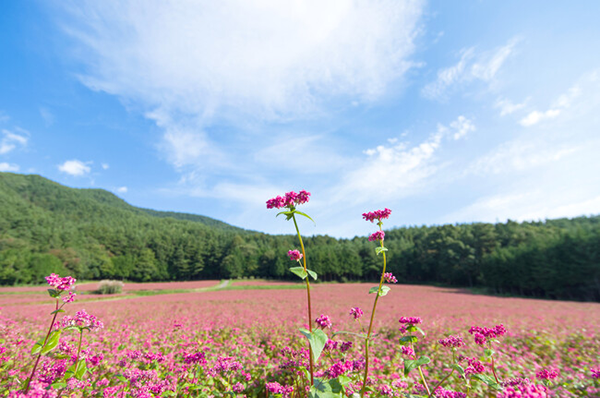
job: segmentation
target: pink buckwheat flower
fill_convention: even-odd
[[[506,387],[501,395],[497,396],[500,398],[545,398],[549,397],[547,390],[545,386],[541,385],[527,384],[529,385],[524,385],[512,387]]]
[[[411,357],[415,355],[415,354],[414,350],[410,347],[406,346],[402,346],[401,349],[403,355],[411,356]]]
[[[321,314],[321,316],[316,319],[315,322],[323,329],[332,327],[332,323],[329,317],[329,316]]]
[[[592,377],[592,378],[599,379],[600,379],[600,368],[598,369],[590,369]]]
[[[414,325],[422,323],[422,319],[419,317],[401,317],[399,320],[399,322],[403,324],[407,324]]]
[[[536,377],[539,379],[550,380],[557,378],[559,376],[559,372],[557,370],[553,369],[543,369],[536,373]]]
[[[63,302],[66,303],[70,303],[74,301],[75,299],[76,294],[72,291],[69,291],[69,295],[68,296],[62,297]]]
[[[53,287],[57,290],[63,291],[70,290],[73,286],[76,281],[76,279],[69,276],[60,278],[59,275],[53,273],[45,278],[48,284]]]
[[[398,282],[395,276],[390,272],[384,274],[384,280],[388,283],[396,283]]]
[[[303,255],[302,253],[301,253],[297,250],[289,250],[287,254],[292,261],[298,261],[302,259]]]
[[[351,307],[349,314],[354,317],[355,321],[356,320],[362,317],[364,313],[363,312],[359,307],[353,307],[352,309]]]
[[[278,196],[271,199],[267,200],[266,204],[268,210],[274,208],[279,209],[283,207],[291,208],[297,205],[303,204],[308,202],[311,193],[304,190],[302,190],[298,193],[292,191],[285,193],[284,197]]]
[[[439,342],[442,346],[450,348],[459,348],[463,346],[464,346],[464,342],[462,338],[461,337],[453,336],[451,335],[444,339],[440,339]]]
[[[383,210],[377,210],[372,212],[364,213],[362,214],[363,218],[367,221],[373,222],[375,220],[381,221],[382,219],[386,219],[390,217],[391,211],[391,210],[386,208]]]
[[[371,241],[383,241],[385,236],[385,233],[382,231],[381,230],[377,231],[369,236],[368,240]]]
[[[81,328],[87,328],[91,331],[100,329],[104,327],[103,323],[94,316],[89,314],[84,310],[76,312],[75,316],[65,316],[62,320],[62,327],[69,327],[73,326]]]

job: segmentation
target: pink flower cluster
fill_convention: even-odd
[[[539,379],[550,380],[557,378],[559,374],[558,370],[552,369],[542,369],[536,373],[536,377]]]
[[[463,346],[464,346],[464,342],[462,338],[460,337],[450,335],[446,338],[442,339],[439,340],[439,342],[442,346],[450,348],[459,348]]]
[[[85,310],[75,312],[75,316],[68,316],[63,317],[62,322],[62,327],[69,327],[73,326],[81,328],[87,328],[90,330],[96,330],[100,329],[104,327],[103,323],[100,321],[93,315],[88,314]]]
[[[591,370],[592,378],[599,379],[600,379],[600,369],[589,369]]]
[[[411,357],[415,356],[415,352],[414,352],[413,348],[406,346],[402,346],[401,349],[403,355],[411,356]]]
[[[469,375],[470,374],[480,374],[485,372],[485,368],[481,361],[480,361],[476,358],[467,358],[468,364],[470,365],[465,368],[465,374]]]
[[[354,317],[355,320],[361,318],[363,315],[364,314],[362,310],[358,307],[353,307],[352,309],[351,307],[349,314]]]
[[[383,231],[379,230],[369,236],[368,240],[371,241],[383,241],[385,236],[385,234]]]
[[[278,196],[274,198],[267,200],[267,209],[287,207],[290,208],[301,204],[308,203],[311,193],[304,190],[302,190],[298,193],[292,191],[285,193],[284,197]]]
[[[466,393],[448,390],[447,390],[440,386],[435,391],[434,397],[439,398],[465,398],[467,397]]]
[[[479,345],[484,345],[487,341],[487,339],[493,339],[497,337],[503,336],[507,331],[503,324],[499,324],[501,325],[497,325],[493,328],[480,327],[474,326],[469,329],[469,333],[473,335],[475,340],[475,343]]]
[[[391,210],[387,208],[383,209],[385,210],[378,210],[371,212],[361,214],[366,221],[374,222],[372,221],[376,220],[388,219],[391,213]]]
[[[422,319],[419,317],[401,317],[398,321],[402,324],[407,324],[414,325],[422,323]]]
[[[287,254],[292,261],[299,261],[303,256],[304,255],[297,250],[289,250]]]
[[[502,394],[497,397],[501,398],[545,398],[549,397],[547,390],[545,386],[541,385],[527,384],[529,385],[525,385],[505,388]]]
[[[396,283],[398,282],[395,276],[390,272],[384,274],[384,278],[385,282],[390,283]]]
[[[73,286],[76,281],[76,279],[70,276],[62,277],[62,278],[58,275],[53,273],[45,278],[48,284],[53,287],[57,290],[62,291],[70,290]]]
[[[266,383],[266,390],[269,392],[276,394],[281,394],[282,398],[288,398],[290,395],[294,390],[292,386],[283,386],[281,385],[277,382],[269,382],[271,383]]]
[[[315,321],[319,326],[320,327],[323,329],[332,327],[332,323],[329,317],[329,316],[321,314]]]

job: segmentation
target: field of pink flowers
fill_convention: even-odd
[[[306,291],[293,289],[275,290],[224,290],[168,294],[110,300],[68,303],[56,319],[67,326],[55,348],[42,356],[27,396],[46,397],[277,397],[307,396],[297,381],[298,368],[307,367],[308,349],[297,328],[306,327]],[[461,357],[464,368],[479,369],[479,374],[491,376],[491,366],[482,347],[476,344],[469,330],[472,326],[488,327],[503,324],[507,331],[494,345],[495,370],[506,389],[502,391],[492,389],[475,377],[461,377],[455,372],[434,394],[439,397],[518,397],[599,397],[600,304],[550,301],[482,296],[455,289],[402,285],[392,285],[389,293],[380,302],[375,322],[369,383],[371,397],[388,396],[408,397],[425,394],[418,373],[413,371],[405,375],[405,366],[412,353],[399,343],[402,335],[400,317],[421,317],[424,334],[413,347],[416,355],[427,354],[432,362],[421,367],[430,384],[435,385],[451,373],[452,355]],[[314,316],[327,315],[333,324],[324,328],[331,339],[315,366],[316,376],[323,378],[349,377],[348,394],[352,395],[352,386],[360,380],[364,359],[361,339],[352,334],[333,334],[340,331],[360,332],[371,306],[370,284],[317,284],[312,287]],[[32,300],[32,293],[1,296],[0,328],[0,396],[19,397],[37,359],[31,347],[46,334],[54,306],[54,299]],[[512,384],[526,384],[532,385],[547,385],[546,392],[506,395]],[[465,344],[454,352],[439,342],[449,335],[462,338]],[[73,316],[83,318],[91,330],[76,329]],[[169,284],[148,289],[188,289],[189,285]],[[350,309],[357,307],[365,310],[362,320],[350,315]],[[81,377],[68,377],[71,370]],[[80,337],[82,349],[77,356]],[[85,362],[85,370],[77,366]],[[328,397],[326,392],[315,396]]]

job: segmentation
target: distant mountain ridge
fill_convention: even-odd
[[[105,190],[68,188],[40,176],[0,173],[0,285],[43,282],[44,277],[52,272],[84,279],[122,279],[136,281],[163,281],[257,277],[295,280],[296,276],[288,270],[292,265],[285,253],[299,246],[295,235],[272,235],[241,229],[205,216],[137,208]],[[482,223],[394,228],[385,230],[387,268],[400,282],[482,288],[494,293],[538,297],[600,301],[600,216],[530,222]],[[381,258],[377,256],[374,244],[363,237],[337,239],[327,236],[304,237],[308,267],[319,275],[319,281],[378,281],[381,274]]]

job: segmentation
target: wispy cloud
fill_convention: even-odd
[[[512,39],[505,45],[492,51],[482,52],[478,53],[475,48],[466,48],[461,50],[460,55],[460,60],[455,65],[438,70],[437,79],[423,87],[421,94],[426,98],[434,100],[443,100],[447,98],[448,93],[457,87],[475,81],[492,82],[500,69],[510,55],[514,53],[518,39]]]
[[[515,103],[505,98],[498,98],[495,103],[494,108],[500,109],[500,116],[504,116],[509,115],[526,107],[528,99],[521,103]]]
[[[18,147],[24,147],[27,145],[29,138],[29,134],[26,130],[16,127],[18,128],[13,129],[17,132],[10,131],[6,129],[2,129],[2,138],[0,141],[0,154],[6,154],[12,151]]]
[[[118,187],[116,190],[116,192],[121,193],[126,193],[128,192],[128,188],[125,186],[121,186],[123,187]]]
[[[17,172],[21,169],[20,168],[18,165],[14,164],[10,164],[5,162],[1,162],[0,165],[0,172]]]
[[[62,164],[58,165],[58,169],[62,172],[68,174],[72,176],[82,176],[90,173],[91,169],[88,165],[93,162],[83,162],[79,160],[73,159],[75,160],[70,160],[66,161]]]
[[[40,111],[40,115],[44,121],[46,127],[53,125],[55,121],[55,117],[53,113],[47,108],[43,107],[41,107],[39,111]]]
[[[389,84],[400,79],[411,66],[410,57],[424,2],[387,0],[348,2],[290,2],[188,1],[174,3],[155,0],[126,2],[108,0],[104,1],[72,1],[68,3],[64,27],[80,46],[87,72],[81,75],[81,81],[92,89],[116,95],[145,109],[146,115],[166,131],[159,147],[164,151],[166,159],[179,168],[188,165],[211,167],[227,166],[232,159],[218,144],[218,138],[211,130],[212,124],[223,123],[237,125],[255,122],[313,119],[345,104],[374,102],[386,93]]]

